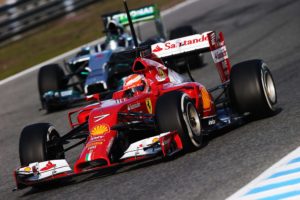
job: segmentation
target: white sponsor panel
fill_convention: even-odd
[[[160,58],[176,55],[197,50],[209,48],[209,45],[208,38],[207,34],[211,32],[211,31],[200,34],[195,34],[190,36],[179,38],[173,40],[169,40],[163,43],[157,43],[151,46],[151,49],[154,54]]]
[[[161,148],[160,145],[153,147],[151,147],[153,144],[159,142],[159,141],[160,138],[169,135],[167,134],[171,134],[171,132],[167,132],[159,135],[144,139],[131,144],[125,152],[121,159],[125,159],[127,158],[140,156],[156,154],[159,152],[161,152]],[[149,148],[150,147],[152,148]]]
[[[41,162],[30,163],[29,166],[24,167],[17,170],[16,171],[17,175],[24,175],[28,176],[27,181],[32,181],[41,180],[50,177],[54,175],[72,171],[69,165],[66,160],[62,159],[60,160],[53,160]]]
[[[227,51],[226,46],[223,46],[213,51],[211,51],[212,56],[214,63],[218,63],[224,61],[226,59],[228,59],[228,55]]]

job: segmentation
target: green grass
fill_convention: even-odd
[[[61,54],[67,51],[92,41],[103,36],[102,29],[103,31],[102,22],[99,15],[117,10],[123,10],[123,4],[121,0],[102,0],[98,2],[58,20],[48,23],[34,30],[30,33],[26,33],[22,39],[9,43],[4,46],[0,47],[0,80],[30,67]],[[134,0],[129,0],[129,4],[130,8],[134,8],[154,3],[162,10],[182,1],[183,0],[150,0],[146,1]]]

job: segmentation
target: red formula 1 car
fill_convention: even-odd
[[[36,186],[56,180],[94,171],[101,170],[157,156],[169,157],[180,151],[187,152],[200,148],[203,142],[203,136],[207,134],[213,134],[216,130],[242,123],[247,116],[264,117],[274,113],[277,99],[274,82],[271,74],[265,63],[261,60],[250,60],[237,64],[231,68],[223,36],[211,31],[152,45],[151,52],[137,52],[141,55],[136,59],[132,68],[134,74],[129,76],[124,83],[123,89],[114,93],[112,99],[101,101],[97,103],[69,113],[69,119],[72,130],[61,137],[51,124],[43,123],[29,125],[23,129],[20,139],[20,157],[21,167],[14,171],[17,188],[21,189],[27,186]],[[202,84],[192,81],[188,82],[183,80],[178,74],[165,66],[165,61],[174,57],[191,55],[210,51],[220,76],[222,84],[210,89],[205,88]],[[72,168],[65,159],[64,153],[80,144],[84,144],[82,151]],[[215,91],[220,91],[218,95],[214,95]]]

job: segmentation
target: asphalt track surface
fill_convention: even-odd
[[[77,183],[41,191],[33,190],[29,188],[15,192],[11,192],[14,186],[12,171],[19,165],[18,150],[19,135],[23,126],[36,122],[52,122],[61,133],[69,129],[66,118],[67,110],[49,114],[45,114],[39,111],[40,104],[38,100],[36,71],[1,86],[0,111],[1,120],[0,125],[0,199],[144,199],[198,199],[213,200],[224,199],[249,182],[282,157],[300,145],[300,94],[299,90],[300,80],[300,42],[299,38],[300,32],[300,1],[292,0],[260,0],[244,1],[222,0],[212,0],[210,1],[196,1],[190,5],[164,17],[165,24],[169,28],[184,24],[192,24],[200,32],[210,30],[220,30],[224,32],[232,63],[236,63],[247,59],[262,58],[267,62],[276,82],[278,95],[278,106],[283,110],[274,117],[255,121],[224,134],[209,138],[208,144],[198,151],[181,156],[174,160],[166,162],[156,161],[131,168],[127,168],[120,173],[110,176],[102,177],[98,174],[81,178]],[[196,79],[210,86],[217,84],[219,80],[215,68],[209,64],[202,68],[193,72]],[[76,157],[78,150],[67,154],[71,163]],[[205,61],[212,63],[208,54]]]

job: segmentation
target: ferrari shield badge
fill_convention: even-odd
[[[161,82],[162,81],[166,80],[166,75],[162,68],[159,67],[157,70],[157,74],[156,77],[157,81]]]
[[[153,112],[152,107],[152,103],[150,98],[148,98],[145,100],[147,109],[150,114],[152,114],[152,110]]]

